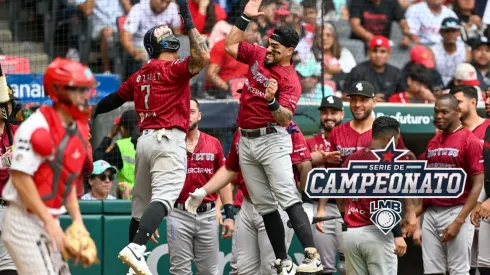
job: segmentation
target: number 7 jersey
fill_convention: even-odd
[[[183,58],[171,61],[152,59],[147,63],[138,71],[129,77],[121,86],[118,91],[119,96],[128,101],[134,101],[135,109],[139,117],[138,123],[141,130],[149,129],[178,128],[187,133],[190,119],[190,80],[194,75],[189,72],[187,68],[190,57]]]

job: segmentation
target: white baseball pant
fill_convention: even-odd
[[[274,196],[283,210],[291,206],[297,203],[301,203],[301,199],[300,194],[297,189],[292,167],[292,163],[290,155],[292,152],[292,142],[291,137],[283,126],[275,126],[277,133],[269,134],[256,138],[248,138],[244,136],[240,136],[239,147],[239,164],[251,199],[258,213],[263,216],[276,210],[278,207],[274,200]]]
[[[234,272],[230,272],[230,274],[247,275],[273,275],[277,274],[275,270],[271,268],[273,263],[276,258],[265,228],[262,216],[257,211],[249,199],[244,198],[240,212],[235,225],[235,239],[232,243],[232,261],[236,261],[236,266],[237,270]],[[285,229],[285,235],[286,249],[288,250],[294,235],[294,230],[286,225],[289,218],[285,211],[279,210]]]
[[[133,191],[132,206],[132,217],[139,221],[150,202],[158,201],[164,204],[168,212],[171,213],[175,203],[180,194],[185,182],[187,161],[185,137],[185,132],[175,128],[170,130],[165,129],[159,130],[144,130],[137,143],[136,153],[135,176],[135,183]],[[161,138],[160,142],[157,138]]]
[[[483,219],[480,223],[479,235],[479,246],[478,261],[478,265],[479,267],[483,267],[490,268],[490,247],[489,243],[490,235],[490,221],[483,221]]]
[[[346,263],[347,275],[397,275],[398,261],[397,256],[394,252],[395,245],[392,231],[386,235],[374,225],[369,225],[363,227],[353,228],[349,228],[343,233],[344,249],[343,247]]]
[[[192,275],[191,265],[194,258],[198,275],[218,275],[219,269],[219,226],[216,219],[216,209],[214,208],[206,212],[200,213],[195,216],[184,210],[174,209],[167,219],[167,240],[169,248],[170,264],[170,275]]]
[[[324,268],[325,273],[336,273],[336,265],[337,253],[343,248],[342,227],[342,219],[337,219],[333,220],[328,220],[323,223],[323,228],[326,233],[323,233],[317,230],[313,224],[312,228],[314,240],[321,257],[321,261]],[[340,213],[337,204],[327,203],[325,210],[325,214],[327,217],[334,216],[340,216]],[[318,203],[317,201],[313,201],[314,216],[317,216]]]
[[[7,248],[4,243],[2,239],[0,237],[0,271],[5,270],[16,270],[16,268],[12,258],[9,253]],[[0,206],[0,229],[1,229],[3,221],[7,208],[6,206]],[[0,233],[1,235],[1,230]]]
[[[474,226],[471,224],[469,216],[461,227],[459,233],[455,239],[444,243],[441,242],[441,236],[448,225],[452,223],[460,212],[463,206],[443,207],[429,207],[424,213],[422,228],[422,254],[424,269],[424,274],[446,274],[447,271],[452,275],[465,275],[469,274],[471,258],[471,249],[474,233]]]
[[[11,203],[8,208],[5,215],[2,226],[2,238],[17,268],[18,273],[24,275],[69,275],[70,273],[68,266],[57,247],[50,244],[50,237],[44,228],[42,221],[35,215],[26,212],[26,208],[16,204]]]

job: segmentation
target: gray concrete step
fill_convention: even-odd
[[[9,21],[7,20],[0,20],[0,29],[8,29],[10,28],[9,23]]]
[[[10,30],[8,29],[0,29],[0,42],[8,42],[12,41],[12,34]]]
[[[44,43],[34,42],[0,42],[0,47],[5,55],[19,55],[21,56],[27,53],[40,53],[44,52]]]

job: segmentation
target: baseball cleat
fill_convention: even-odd
[[[122,260],[126,264],[134,271],[136,275],[153,275],[150,270],[146,263],[145,256],[146,245],[140,245],[133,243],[131,243],[128,245],[119,252],[118,258]]]
[[[277,270],[277,274],[280,275],[292,275],[296,274],[296,269],[297,267],[291,260],[287,259],[284,260],[276,259],[273,264],[273,268]]]
[[[323,266],[321,262],[320,256],[316,249],[317,248],[306,248],[304,254],[305,257],[302,264],[297,267],[296,272],[299,274],[315,274],[319,273],[323,271]]]

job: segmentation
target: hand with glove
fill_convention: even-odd
[[[191,13],[190,13],[187,0],[176,0],[176,3],[179,7],[179,13],[183,21],[184,30],[187,32],[188,32],[192,29],[196,27],[195,26],[192,19]]]
[[[62,252],[63,256],[66,260],[70,259],[74,259],[76,264],[81,261],[84,267],[88,267],[95,263],[99,263],[99,260],[97,256],[97,250],[96,246],[89,233],[85,227],[82,223],[74,223],[66,229],[65,234],[65,244],[64,249]]]
[[[208,195],[206,191],[202,188],[197,188],[193,193],[189,193],[189,196],[185,203],[185,207],[188,212],[192,214],[197,215],[197,209],[201,204],[204,198],[204,197]]]

